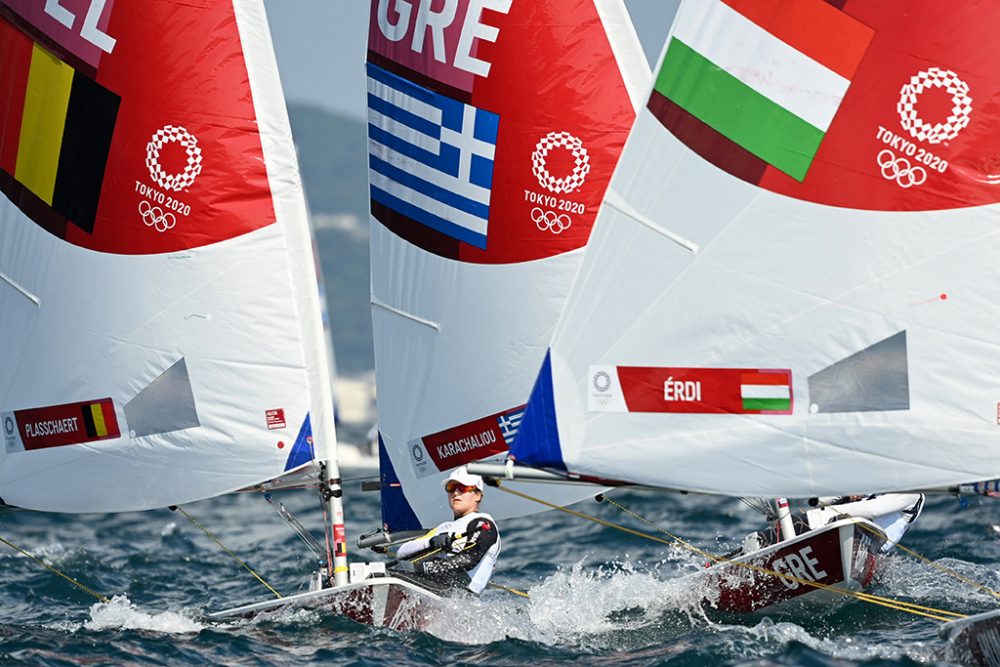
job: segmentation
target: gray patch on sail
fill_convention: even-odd
[[[906,342],[906,332],[902,331],[856,353],[808,377],[810,412],[823,413],[909,410],[908,372]]]
[[[143,389],[125,405],[124,410],[129,429],[134,437],[165,433],[200,426],[191,385],[184,358],[181,358]]]

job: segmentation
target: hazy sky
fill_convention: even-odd
[[[361,118],[366,116],[365,97],[362,92],[365,88],[363,65],[367,40],[369,0],[265,0],[266,7],[286,98],[296,102],[306,102]],[[648,59],[655,60],[658,56],[679,0],[625,0]],[[518,2],[534,2],[539,0],[514,0]]]

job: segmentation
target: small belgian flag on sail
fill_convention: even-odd
[[[54,226],[38,216],[52,217],[52,212],[89,233],[93,231],[104,175],[121,98],[56,57],[12,25],[0,17],[0,97],[0,187],[26,214],[50,230]]]
[[[83,424],[87,434],[92,439],[98,439],[108,436],[112,431],[117,432],[117,421],[111,399],[103,399],[103,400],[91,403],[85,403],[80,406],[83,417]]]

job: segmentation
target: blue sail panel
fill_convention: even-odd
[[[555,408],[551,367],[551,351],[548,350],[533,388],[516,437],[510,451],[518,463],[538,467],[567,470],[561,452]]]
[[[391,531],[418,530],[422,528],[420,522],[406,498],[383,441],[380,432],[378,439],[379,449],[379,461],[381,488],[381,501],[383,524],[384,529]]]
[[[311,428],[310,416],[307,414],[301,426],[298,434],[286,461],[284,468],[286,472],[301,466],[307,463],[315,458]]]

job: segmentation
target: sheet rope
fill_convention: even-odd
[[[59,576],[68,581],[75,586],[102,602],[107,603],[111,601],[105,596],[96,592],[69,575],[65,574],[36,556],[17,546],[0,536],[0,541],[30,559]]]
[[[280,600],[284,597],[258,574],[244,561],[231,550],[224,545],[204,526],[180,506],[170,506],[171,510],[179,511],[183,515],[194,525],[197,527],[208,537],[258,580],[262,584]]]

